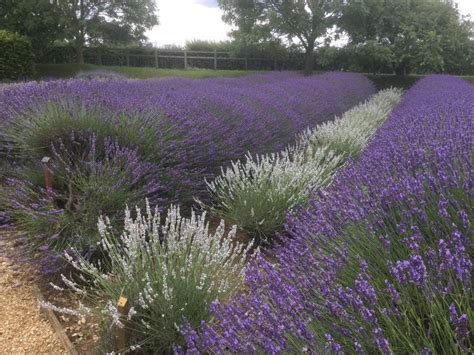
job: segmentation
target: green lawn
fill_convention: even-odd
[[[68,78],[72,77],[81,71],[100,69],[104,69],[122,73],[133,79],[144,79],[160,77],[185,77],[195,79],[214,77],[235,77],[253,73],[258,73],[258,71],[230,70],[189,69],[187,70],[177,69],[160,69],[148,67],[105,66],[101,66],[89,64],[36,64],[36,79],[51,78]]]
[[[474,83],[474,76],[462,76],[460,77],[472,83]]]
[[[83,71],[99,69],[104,69],[122,73],[133,79],[145,79],[163,77],[183,77],[195,79],[214,77],[236,77],[253,73],[263,73],[263,71],[225,70],[193,69],[184,70],[182,69],[160,69],[148,67],[105,66],[101,66],[90,64],[36,64],[36,79],[55,78],[70,78],[75,76],[78,72]],[[406,89],[413,85],[416,81],[425,75],[414,75],[398,76],[386,74],[364,74],[373,81],[379,90],[391,87],[398,87]],[[460,76],[464,79],[474,83],[474,76]]]

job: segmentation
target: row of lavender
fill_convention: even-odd
[[[322,352],[341,353],[472,353],[473,310],[472,271],[473,266],[474,180],[473,158],[474,144],[474,86],[454,77],[438,76],[424,79],[413,87],[358,160],[342,170],[332,186],[315,194],[308,208],[300,210],[296,216],[288,216],[287,231],[294,239],[275,250],[276,264],[262,257],[254,261],[247,271],[247,291],[226,304],[212,303],[213,323],[203,323],[200,332],[183,326],[189,354],[199,352],[222,353],[228,351],[238,353]]]
[[[374,85],[361,75],[342,73],[331,73],[308,78],[288,73],[266,75],[256,75],[234,79],[193,80],[176,78],[144,81],[56,81],[40,84],[28,84],[2,92],[0,99],[1,108],[0,123],[3,128],[7,122],[17,121],[22,135],[32,135],[31,131],[41,125],[44,130],[51,129],[48,136],[35,143],[34,148],[42,148],[47,138],[56,139],[65,134],[57,121],[69,119],[70,128],[78,130],[96,129],[98,134],[109,134],[127,148],[138,148],[143,158],[168,169],[167,173],[162,182],[167,197],[183,202],[184,198],[204,190],[203,177],[213,175],[220,166],[243,156],[249,151],[259,153],[278,151],[294,140],[295,134],[308,127],[312,127],[345,111],[374,93]],[[0,152],[8,152],[10,147],[3,143]],[[9,142],[8,138],[3,137],[3,141]]]
[[[374,92],[374,85],[362,75],[346,73],[330,73],[307,78],[290,72],[265,75],[255,75],[234,79],[189,80],[176,78],[144,81],[110,80],[75,80],[25,84],[2,90],[0,94],[0,164],[8,162],[3,182],[6,188],[0,188],[0,207],[8,211],[15,223],[29,235],[27,246],[42,250],[49,255],[51,249],[62,250],[71,244],[85,252],[94,253],[98,238],[96,229],[97,215],[107,215],[119,228],[124,205],[142,205],[145,197],[162,208],[175,201],[189,207],[195,195],[205,200],[206,186],[203,178],[215,176],[221,166],[244,156],[247,152],[260,153],[279,150],[295,139],[295,134],[344,112]],[[43,156],[52,157],[49,168],[53,173],[52,201],[47,199],[41,162]]]

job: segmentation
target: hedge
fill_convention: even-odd
[[[0,80],[13,80],[31,76],[34,71],[34,55],[32,49],[30,40],[24,36],[4,30],[0,30]]]

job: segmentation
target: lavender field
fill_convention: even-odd
[[[72,300],[67,308],[45,300],[42,307],[102,325],[98,352],[163,353],[255,353],[466,354],[473,352],[472,332],[474,319],[472,299],[473,229],[474,86],[452,76],[431,76],[420,80],[409,90],[389,89],[377,92],[373,83],[361,74],[332,72],[310,76],[282,72],[270,74],[253,74],[238,78],[134,80],[118,79],[75,79],[20,84],[0,90],[0,228],[22,231],[13,238],[18,265],[34,263],[50,287]],[[126,329],[128,341],[125,347],[113,340],[118,329]],[[122,296],[128,299],[127,316],[120,315],[116,304]],[[45,185],[45,170],[51,174],[52,186]]]
[[[407,92],[404,99],[357,161],[342,169],[330,189],[315,191],[309,206],[287,220],[287,232],[293,237],[292,241],[274,250],[277,264],[262,257],[254,261],[246,270],[247,294],[238,295],[228,304],[213,303],[211,307],[214,321],[203,325],[200,331],[184,328],[188,348],[198,351],[221,353],[225,348],[234,353],[282,352],[379,353],[471,353],[473,314],[472,302],[473,204],[474,86],[454,77],[439,76],[423,79]]]

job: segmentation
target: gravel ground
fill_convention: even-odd
[[[8,259],[1,251],[2,247],[10,247],[0,240],[0,354],[66,354],[47,319],[41,314],[35,297],[32,290],[33,278],[31,270],[19,269],[12,260]]]

